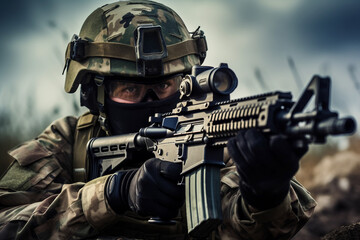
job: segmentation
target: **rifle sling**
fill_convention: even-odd
[[[97,116],[93,115],[89,112],[88,112],[79,117],[75,131],[74,137],[73,156],[73,176],[74,182],[86,182],[87,180],[86,171],[87,173],[87,151],[86,147],[89,140],[93,137],[100,135],[100,127],[98,123]]]

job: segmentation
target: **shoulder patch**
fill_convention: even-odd
[[[30,169],[26,168],[22,168],[17,161],[14,161],[10,167],[9,168],[8,172],[2,178],[0,182],[0,188],[6,189],[17,190],[27,190],[28,187],[24,185],[33,178],[36,174],[36,172],[35,172]]]

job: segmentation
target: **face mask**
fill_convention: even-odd
[[[135,103],[132,104],[120,103],[113,101],[108,97],[106,97],[105,103],[108,122],[110,126],[111,132],[114,135],[129,133],[133,133],[138,132],[141,128],[146,127],[150,125],[149,121],[149,117],[154,115],[156,113],[162,113],[169,112],[175,107],[179,100],[179,91],[177,93],[165,99],[156,101]]]

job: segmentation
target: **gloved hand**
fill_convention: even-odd
[[[129,208],[140,215],[159,217],[165,219],[170,219],[176,217],[179,209],[184,204],[185,192],[184,187],[177,185],[180,179],[180,175],[182,167],[180,163],[174,163],[160,160],[160,159],[153,158],[146,161],[139,169],[135,170],[121,171],[111,176],[106,186],[106,196],[111,207],[118,213],[122,213]]]
[[[229,153],[236,165],[240,178],[240,190],[245,201],[253,207],[259,210],[264,210],[274,207],[282,202],[286,196],[289,190],[291,178],[295,175],[299,167],[299,160],[305,154],[308,149],[307,143],[303,148],[294,148],[289,140],[284,137],[279,135],[273,136],[268,139],[260,132],[254,129],[244,131],[240,131],[236,137],[229,139],[227,146]]]

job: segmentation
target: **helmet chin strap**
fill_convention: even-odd
[[[103,131],[105,131],[106,135],[111,135],[109,128],[107,119],[105,111],[105,87],[103,83],[104,83],[104,77],[100,76],[95,76],[94,80],[97,87],[97,100],[99,112],[99,116],[98,120]]]

